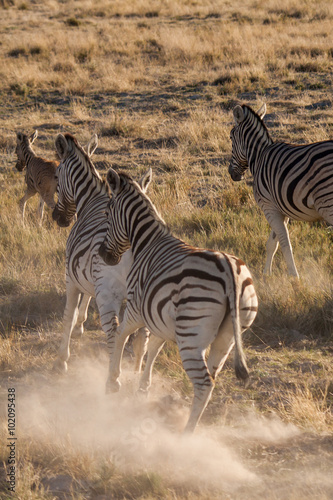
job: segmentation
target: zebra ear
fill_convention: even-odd
[[[98,145],[98,139],[97,134],[94,134],[91,138],[87,146],[87,153],[89,157],[91,157],[95,151]]]
[[[139,181],[139,184],[143,192],[146,193],[147,190],[152,179],[152,169],[150,168],[147,173],[144,174]]]
[[[243,108],[239,105],[238,105],[234,108],[233,112],[234,120],[235,120],[235,124],[238,125],[244,120],[244,115]]]
[[[58,134],[58,135],[55,141],[55,146],[58,154],[61,160],[63,160],[66,158],[68,151],[68,144],[66,139],[62,134]]]
[[[34,144],[33,143],[37,137],[38,135],[38,130],[35,130],[33,134],[29,137],[29,140],[30,144]]]
[[[120,185],[121,183],[120,178],[116,171],[111,168],[110,168],[107,173],[107,181],[110,187],[111,191],[113,195],[117,195],[120,189]]]
[[[23,139],[23,134],[21,132],[17,132],[17,138],[19,142],[20,140],[20,143]]]
[[[261,119],[263,119],[266,113],[266,103],[265,103],[258,109],[257,113]]]

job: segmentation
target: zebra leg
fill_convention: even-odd
[[[264,270],[264,274],[270,275],[272,271],[272,264],[274,256],[278,248],[279,241],[275,232],[272,230],[270,234],[269,238],[266,244],[267,255]]]
[[[284,216],[279,212],[270,212],[266,211],[265,215],[272,229],[276,234],[281,247],[282,252],[287,264],[288,273],[293,276],[299,277],[295,264],[288,230],[287,225],[289,218]]]
[[[145,328],[140,328],[134,335],[133,341],[132,346],[133,344],[133,350],[135,358],[135,362],[134,371],[140,373],[141,371],[143,359],[147,351],[147,347],[149,339],[149,331]]]
[[[113,353],[111,357],[110,362],[109,376],[106,385],[106,393],[114,392],[118,392],[121,385],[119,379],[121,372],[121,362],[123,354],[124,347],[129,335],[133,333],[138,327],[130,323],[125,324],[124,320],[119,327],[114,337],[114,346]],[[126,318],[126,311],[125,316]]]
[[[205,349],[195,348],[191,342],[187,342],[184,338],[180,342],[178,338],[177,339],[180,354],[184,368],[193,385],[194,395],[189,419],[185,428],[185,433],[192,433],[199,421],[211,397],[214,386],[214,382],[208,370],[205,358]],[[190,336],[189,339],[194,338]]]
[[[72,334],[73,337],[79,338],[83,335],[84,331],[84,322],[86,321],[88,313],[88,308],[90,303],[91,297],[91,296],[87,294],[83,294],[85,295],[82,295],[81,300],[79,306],[77,321],[73,329]]]
[[[25,195],[21,198],[19,202],[19,206],[21,211],[22,217],[22,221],[24,225],[25,212],[25,209],[28,198],[29,199],[37,193],[35,192],[26,191]]]
[[[66,285],[66,304],[63,319],[63,326],[64,330],[57,358],[54,364],[54,368],[58,371],[67,371],[67,362],[70,356],[70,349],[69,349],[71,334],[78,317],[78,308],[80,296],[80,292],[72,283],[68,281]]]
[[[109,357],[109,372],[106,384],[106,392],[116,392],[120,388],[117,389],[112,373],[114,354],[117,348],[116,338],[117,330],[119,323],[118,318],[122,303],[122,300],[117,300],[116,295],[109,294],[107,301],[103,292],[96,291],[96,300],[99,311],[102,327],[107,339],[107,345]]]
[[[120,384],[117,380],[120,374],[120,364],[124,346],[128,336],[139,328],[144,326],[142,322],[137,325],[131,322],[129,327],[129,331],[124,338],[119,339],[120,335],[118,333],[120,329],[118,318],[123,309],[123,298],[125,295],[125,290],[124,285],[116,281],[111,283],[108,279],[107,289],[99,288],[96,292],[96,300],[100,315],[103,330],[106,335],[109,355],[109,372],[106,384],[106,393],[119,391]],[[136,367],[141,368],[142,361],[145,351],[139,353],[139,344],[134,349],[136,360]],[[148,331],[145,329],[137,334],[145,339],[141,343],[141,351],[147,342]],[[125,308],[124,319],[120,325],[124,325],[127,323],[126,318],[126,310]],[[115,358],[119,366],[115,368]]]
[[[125,292],[122,285],[117,282],[108,280],[107,284],[100,280],[99,289],[96,289],[96,300],[100,315],[103,330],[107,338],[107,344],[109,356],[109,371],[106,383],[106,393],[115,392],[119,391],[120,385],[118,378],[120,374],[120,364],[123,352],[124,346],[129,335],[134,332],[136,328],[131,329],[130,333],[126,333],[122,336],[118,333],[120,330],[118,318],[123,304],[123,299]],[[105,289],[100,285],[106,284]],[[124,315],[126,318],[126,309]]]
[[[44,204],[45,204],[43,199],[41,195],[40,197],[38,209],[39,223],[41,226],[42,224],[44,209]]]
[[[153,367],[157,356],[161,350],[165,342],[164,340],[154,335],[151,335],[149,340],[148,349],[148,354],[146,363],[145,368],[141,377],[139,387],[139,392],[147,394],[151,385],[152,373]]]
[[[218,334],[211,347],[207,362],[209,372],[215,381],[219,373],[222,369],[227,358],[234,345],[234,335],[232,322],[230,313],[223,322]]]

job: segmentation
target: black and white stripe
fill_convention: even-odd
[[[69,347],[71,334],[74,328],[83,333],[83,324],[87,317],[87,311],[91,297],[96,297],[96,301],[99,311],[103,330],[106,334],[110,357],[113,349],[114,334],[118,325],[118,316],[126,295],[126,278],[132,262],[132,255],[130,251],[125,253],[119,265],[112,268],[106,265],[99,255],[98,250],[105,236],[107,228],[107,219],[105,214],[110,197],[106,182],[102,180],[90,159],[97,146],[97,136],[93,136],[88,146],[88,154],[71,134],[58,135],[56,140],[56,146],[61,162],[57,170],[58,186],[58,201],[53,213],[53,217],[62,228],[68,226],[77,213],[77,219],[68,237],[66,248],[66,305],[64,315],[64,332],[56,363],[57,369],[66,370],[70,352]],[[136,370],[140,371],[143,357],[148,338],[148,332],[144,329],[137,337],[134,349],[137,354]]]
[[[265,214],[266,218],[272,229],[267,245],[267,257],[264,272],[270,274],[274,255],[280,243],[289,274],[299,277],[294,260],[287,225],[289,219],[309,222],[323,219],[332,225],[333,221],[333,141],[326,141],[303,145],[296,145],[280,142],[274,142],[262,120],[267,109],[264,104],[256,114],[248,105],[235,106],[234,112],[235,126],[231,131],[232,151],[232,158],[229,169],[229,173],[234,181],[240,181],[248,167],[253,177],[253,188],[256,201]]]
[[[152,339],[155,347],[154,357],[167,339],[177,342],[184,367],[194,386],[194,400],[186,430],[193,431],[210,399],[215,379],[235,343],[235,370],[238,377],[245,380],[249,375],[242,347],[241,332],[251,325],[256,315],[258,303],[251,276],[243,261],[233,256],[218,252],[195,248],[173,236],[149,199],[137,183],[124,174],[118,174],[110,168],[108,175],[108,180],[112,193],[112,198],[109,204],[108,232],[99,252],[108,264],[117,265],[124,251],[131,246],[134,261],[127,279],[128,300],[123,321],[118,329],[115,351],[111,370],[116,388],[120,370],[122,349],[128,335],[138,328],[145,326],[155,335]],[[140,383],[142,389],[148,389],[151,373],[143,375]],[[204,353],[211,346],[207,362]],[[145,183],[149,182],[151,173],[148,173]]]
[[[55,174],[58,163],[54,161],[50,161],[36,155],[31,147],[38,135],[38,131],[36,130],[30,137],[20,132],[17,133],[17,141],[16,152],[18,159],[16,165],[16,170],[21,171],[26,167],[25,182],[26,180],[26,191],[19,203],[22,214],[22,219],[24,224],[25,208],[27,200],[38,193],[40,196],[38,211],[40,225],[42,223],[44,206],[45,203],[53,210],[56,204],[54,197],[57,186],[56,176]]]

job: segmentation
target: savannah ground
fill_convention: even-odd
[[[300,282],[289,279],[280,251],[275,258],[273,276],[262,277],[269,226],[252,198],[251,178],[234,185],[226,173],[231,151],[232,108],[238,103],[248,103],[256,109],[265,101],[269,110],[265,120],[273,139],[301,143],[332,139],[333,2],[329,1],[188,1],[6,1],[0,2],[0,130],[0,357],[0,499],[10,498],[6,476],[8,465],[8,389],[16,389],[15,499],[89,498],[252,499],[328,499],[333,497],[332,336],[333,329],[332,294],[332,233],[325,223],[289,225]],[[260,301],[259,314],[251,330],[243,336],[252,380],[247,390],[235,380],[231,358],[220,375],[213,396],[194,437],[180,437],[192,392],[174,345],[167,346],[158,358],[150,399],[141,402],[134,397],[138,379],[131,373],[130,347],[127,353],[121,393],[108,399],[104,394],[107,366],[106,344],[95,305],[91,306],[83,339],[73,339],[68,375],[61,377],[51,372],[60,341],[65,300],[65,243],[69,231],[56,227],[48,210],[42,228],[36,222],[37,198],[28,201],[24,228],[17,205],[24,192],[24,176],[15,170],[16,131],[34,132],[40,132],[33,149],[43,157],[55,159],[54,139],[59,132],[72,132],[84,146],[95,132],[100,142],[93,162],[103,175],[111,165],[137,178],[151,166],[155,177],[149,193],[175,234],[196,245],[232,252],[245,260],[253,274]]]

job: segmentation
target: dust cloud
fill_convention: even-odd
[[[290,498],[282,496],[276,497],[268,494],[267,481],[269,474],[260,462],[260,457],[250,460],[257,446],[282,446],[301,434],[294,426],[284,424],[277,419],[266,419],[254,415],[239,421],[233,426],[216,425],[208,426],[200,425],[192,437],[180,434],[188,418],[188,407],[177,397],[168,381],[154,374],[150,398],[136,397],[138,377],[126,368],[122,374],[122,385],[120,393],[106,397],[104,390],[108,366],[106,358],[97,360],[86,359],[72,360],[68,374],[64,376],[52,374],[43,375],[37,372],[27,375],[18,389],[19,426],[21,438],[28,437],[40,445],[40,449],[54,447],[65,453],[91,453],[91,460],[98,456],[115,464],[118,470],[125,472],[153,471],[165,478],[171,485],[217,491],[232,496],[238,489],[248,492],[247,498],[261,498],[250,495],[251,491],[263,494],[262,498]]]

